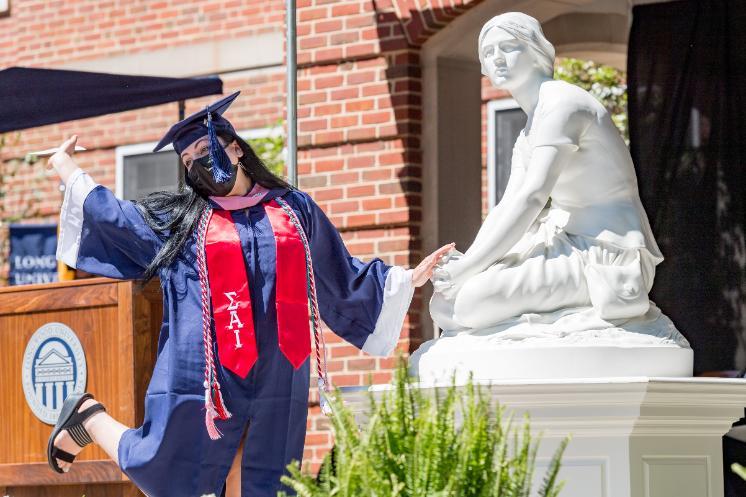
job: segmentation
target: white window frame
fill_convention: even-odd
[[[152,153],[158,142],[143,142],[141,143],[117,146],[115,149],[115,194],[117,198],[123,199],[123,170],[125,157]],[[279,136],[283,134],[283,129],[280,125],[274,127],[258,128],[238,131],[237,134],[242,137],[248,139],[266,138]],[[173,145],[170,144],[158,152],[164,152],[173,151]],[[283,155],[287,151],[283,148]]]
[[[502,98],[489,101],[487,104],[487,133],[486,137],[487,143],[487,164],[488,196],[488,204],[490,208],[496,204],[497,194],[497,187],[495,179],[496,174],[495,151],[495,114],[499,111],[521,109],[517,101],[511,98]]]

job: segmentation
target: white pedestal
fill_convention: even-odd
[[[537,460],[535,489],[560,438],[570,434],[572,438],[564,457],[560,478],[566,481],[561,497],[723,497],[723,475],[721,438],[744,413],[746,402],[746,380],[698,378],[661,378],[633,377],[623,378],[550,380],[519,380],[492,382],[490,389],[492,396],[516,415],[529,414],[533,433],[544,433]],[[365,392],[349,392],[344,399],[361,419],[366,416],[367,400]],[[377,391],[388,388],[387,384],[371,387]],[[420,384],[421,389],[441,388]]]

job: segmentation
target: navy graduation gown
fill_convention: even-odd
[[[118,450],[120,468],[150,497],[220,494],[243,433],[247,433],[242,462],[242,496],[275,497],[279,489],[290,491],[278,482],[289,462],[302,459],[306,427],[310,371],[310,358],[296,371],[278,348],[274,294],[275,290],[275,239],[262,203],[249,208],[231,211],[244,253],[257,339],[258,360],[244,380],[216,363],[220,383],[232,419],[215,421],[224,438],[211,441],[204,425],[204,359],[201,324],[200,286],[196,268],[195,234],[191,237],[179,257],[159,274],[163,297],[163,319],[153,375],[146,392],[144,423],[123,433]],[[375,355],[388,355],[394,349],[412,295],[411,272],[376,259],[365,263],[350,255],[333,225],[309,196],[298,190],[275,189],[268,192],[265,201],[281,195],[296,212],[308,236],[314,268],[321,317],[335,333],[362,350]],[[68,181],[62,212],[58,257],[72,266],[97,275],[123,279],[139,279],[164,242],[149,228],[132,202],[119,200],[107,189],[94,183],[89,176],[78,169]]]

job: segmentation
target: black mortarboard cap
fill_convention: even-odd
[[[173,125],[152,151],[157,152],[172,142],[178,155],[189,145],[202,136],[208,135],[208,112],[212,119],[212,123],[218,133],[228,131],[235,135],[235,131],[229,121],[221,116],[239,95],[240,90],[210,104],[203,109],[187,117],[181,121]]]
[[[232,171],[232,166],[229,158],[217,138],[218,134],[228,134],[237,138],[235,130],[229,121],[222,116],[238,95],[240,90],[230,95],[208,105],[203,109],[174,124],[156,146],[153,151],[156,152],[172,142],[176,153],[180,155],[183,150],[196,140],[206,135],[209,137],[209,153],[213,177],[216,182],[223,183],[230,179]]]

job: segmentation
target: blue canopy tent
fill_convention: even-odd
[[[218,77],[198,78],[176,78],[124,75],[78,71],[36,68],[13,67],[0,71],[0,133],[25,129],[61,122],[125,111],[177,101],[182,102],[186,99],[222,93],[222,82]],[[179,108],[183,113],[183,103]]]

